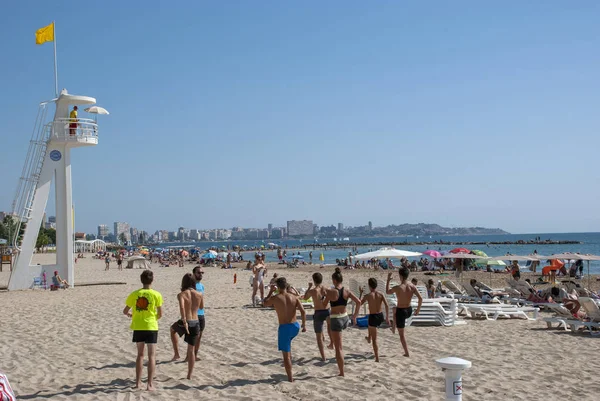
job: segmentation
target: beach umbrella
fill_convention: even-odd
[[[362,254],[357,255],[352,257],[358,260],[369,260],[375,258],[395,258],[412,257],[421,256],[423,253],[401,250],[393,248],[383,248],[376,251],[369,252]]]
[[[468,253],[448,253],[450,254],[442,255],[441,258],[452,259],[485,259],[489,259],[489,258],[476,255]]]
[[[439,258],[443,255],[438,251],[434,250],[427,250],[423,252],[423,254],[429,256],[433,258]]]
[[[600,261],[600,256],[596,255],[587,254],[587,255],[582,254],[570,253],[565,253],[561,254],[555,254],[550,256],[549,258],[552,259],[575,260],[587,261],[588,289],[590,285],[590,261]]]
[[[109,113],[107,110],[102,107],[97,106],[94,106],[84,109],[84,111],[89,113],[96,114],[104,115],[108,115]]]
[[[210,250],[206,253],[210,253],[214,255],[215,256],[217,256],[218,253],[214,250]]]
[[[471,253],[476,255],[484,257],[488,257],[488,255],[484,252],[480,250],[472,250]]]
[[[496,256],[491,258],[492,260],[505,261],[507,260],[512,261],[514,260],[519,261],[534,261],[538,260],[538,259],[532,256],[528,256],[510,255],[503,255],[501,256]]]
[[[206,254],[202,255],[201,259],[216,259],[216,255],[214,253],[208,252]]]
[[[468,254],[470,251],[468,249],[464,248],[455,248],[450,251],[450,253],[455,254]]]

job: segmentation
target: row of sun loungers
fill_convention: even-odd
[[[456,299],[448,298],[439,298],[427,299],[427,291],[425,286],[416,286],[423,298],[423,302],[419,316],[413,316],[406,321],[407,326],[418,324],[449,326],[453,326],[467,323],[463,320],[459,319],[457,306],[458,302]],[[349,288],[358,298],[361,286],[367,291],[367,284],[361,284],[353,279],[349,279]],[[394,307],[398,304],[395,295],[387,295],[390,313],[389,320],[393,320]],[[413,311],[418,306],[415,298],[412,303]],[[367,315],[366,304],[362,312]],[[383,293],[386,289],[381,289]]]

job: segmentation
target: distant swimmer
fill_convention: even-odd
[[[408,282],[409,270],[406,268],[400,268],[399,273],[401,283],[390,289],[390,282],[393,274],[389,272],[386,284],[386,292],[388,295],[395,294],[397,298],[396,318],[396,328],[398,329],[400,340],[404,350],[404,356],[409,358],[409,353],[404,333],[406,320],[412,316],[412,312],[411,301],[413,296],[416,296],[418,300],[418,305],[414,315],[416,316],[419,314],[422,303],[422,298],[415,285]]]
[[[389,316],[389,305],[385,295],[376,290],[378,284],[376,278],[369,278],[368,282],[370,293],[361,298],[361,304],[368,303],[369,307],[368,324],[368,335],[366,338],[369,343],[372,343],[376,362],[379,362],[379,358],[377,338],[377,328],[385,321],[388,326],[390,325]],[[385,316],[383,315],[382,310],[383,304],[385,307]],[[362,287],[361,289],[361,296],[362,294]]]
[[[200,333],[200,323],[198,317],[198,311],[204,307],[202,294],[196,290],[196,280],[192,273],[188,273],[183,276],[181,287],[181,292],[177,295],[180,312],[180,320],[173,324],[171,330],[174,348],[177,350],[177,339],[173,335],[173,331],[180,335],[184,335],[184,340],[187,344],[187,356],[188,370],[187,379],[191,379],[191,377],[196,360],[195,355],[195,350],[196,340]]]
[[[331,342],[331,334],[329,316],[330,318],[330,311],[328,307],[329,302],[327,298],[327,289],[322,284],[323,278],[322,274],[317,272],[312,275],[313,280],[315,287],[312,287],[313,283],[308,283],[308,289],[303,298],[305,300],[312,298],[314,305],[313,325],[316,336],[318,348],[321,355],[322,360],[326,362],[324,347],[323,325],[327,321],[327,331]]]
[[[267,297],[264,301],[264,306],[269,307],[274,307],[277,313],[279,325],[278,332],[278,349],[282,352],[283,360],[289,382],[293,382],[292,369],[291,342],[298,334],[302,327],[302,332],[306,332],[306,314],[299,298],[287,292],[287,280],[283,277],[279,277],[276,281],[276,286],[272,286]],[[297,323],[296,310],[300,311],[302,322],[301,326]],[[276,288],[279,294],[273,295]]]
[[[153,281],[153,272],[150,270],[146,270],[139,276],[144,287],[131,293],[126,300],[126,306],[123,311],[126,316],[131,317],[131,325],[130,327],[133,331],[133,341],[137,346],[136,371],[136,389],[141,387],[141,376],[143,368],[144,349],[147,345],[148,353],[148,375],[147,390],[154,391],[153,382],[155,371],[156,361],[155,357],[156,353],[156,347],[158,336],[158,321],[162,316],[162,309],[163,299],[161,294],[151,288]]]
[[[356,325],[356,318],[360,310],[361,301],[347,289],[342,286],[343,278],[340,270],[337,267],[332,276],[332,280],[334,288],[327,290],[327,298],[331,306],[330,326],[332,339],[336,354],[336,359],[339,370],[339,376],[344,376],[344,359],[342,339],[342,331],[350,326],[350,319],[347,313],[346,308],[349,297],[355,304],[355,312],[352,318],[352,323]]]

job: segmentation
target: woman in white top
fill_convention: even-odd
[[[253,306],[256,306],[256,296],[259,289],[260,291],[260,302],[262,303],[264,299],[264,277],[267,270],[260,256],[256,256],[254,265],[253,265],[252,269],[254,276],[253,288],[252,299]]]

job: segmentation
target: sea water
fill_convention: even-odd
[[[526,234],[489,235],[469,236],[448,236],[394,237],[383,237],[369,238],[351,237],[349,241],[335,241],[331,238],[320,238],[316,240],[294,240],[290,239],[276,240],[215,241],[211,242],[161,244],[162,247],[173,246],[193,245],[200,249],[206,249],[210,247],[223,248],[237,246],[244,247],[267,247],[267,243],[274,243],[283,247],[293,248],[303,246],[309,247],[299,251],[305,261],[309,261],[309,251],[313,251],[313,264],[321,263],[319,257],[322,252],[325,259],[324,263],[329,264],[335,263],[335,259],[344,259],[352,249],[338,247],[352,243],[373,244],[357,247],[358,254],[378,249],[382,247],[379,243],[394,243],[395,248],[404,250],[420,252],[430,249],[441,251],[448,251],[457,247],[464,247],[470,250],[481,250],[491,257],[504,255],[508,253],[516,255],[528,255],[535,251],[539,254],[544,256],[567,252],[600,255],[600,233],[549,233],[537,234]],[[542,241],[546,240],[561,241],[578,241],[582,244],[556,245],[522,244],[493,245],[484,243],[496,242],[505,242],[530,241],[539,236]],[[485,242],[477,245],[448,245],[436,244],[413,246],[402,244],[420,241],[425,242],[441,241],[446,242]],[[600,274],[600,261],[591,261],[590,266],[590,273]],[[277,251],[264,251],[268,262],[277,261]],[[312,249],[312,245],[322,245],[327,243],[327,250],[321,248]],[[245,260],[252,258],[253,252],[246,252]],[[585,270],[587,273],[587,261],[584,261]],[[287,257],[291,257],[292,251],[290,250]],[[298,250],[294,250],[293,254],[297,254]]]

